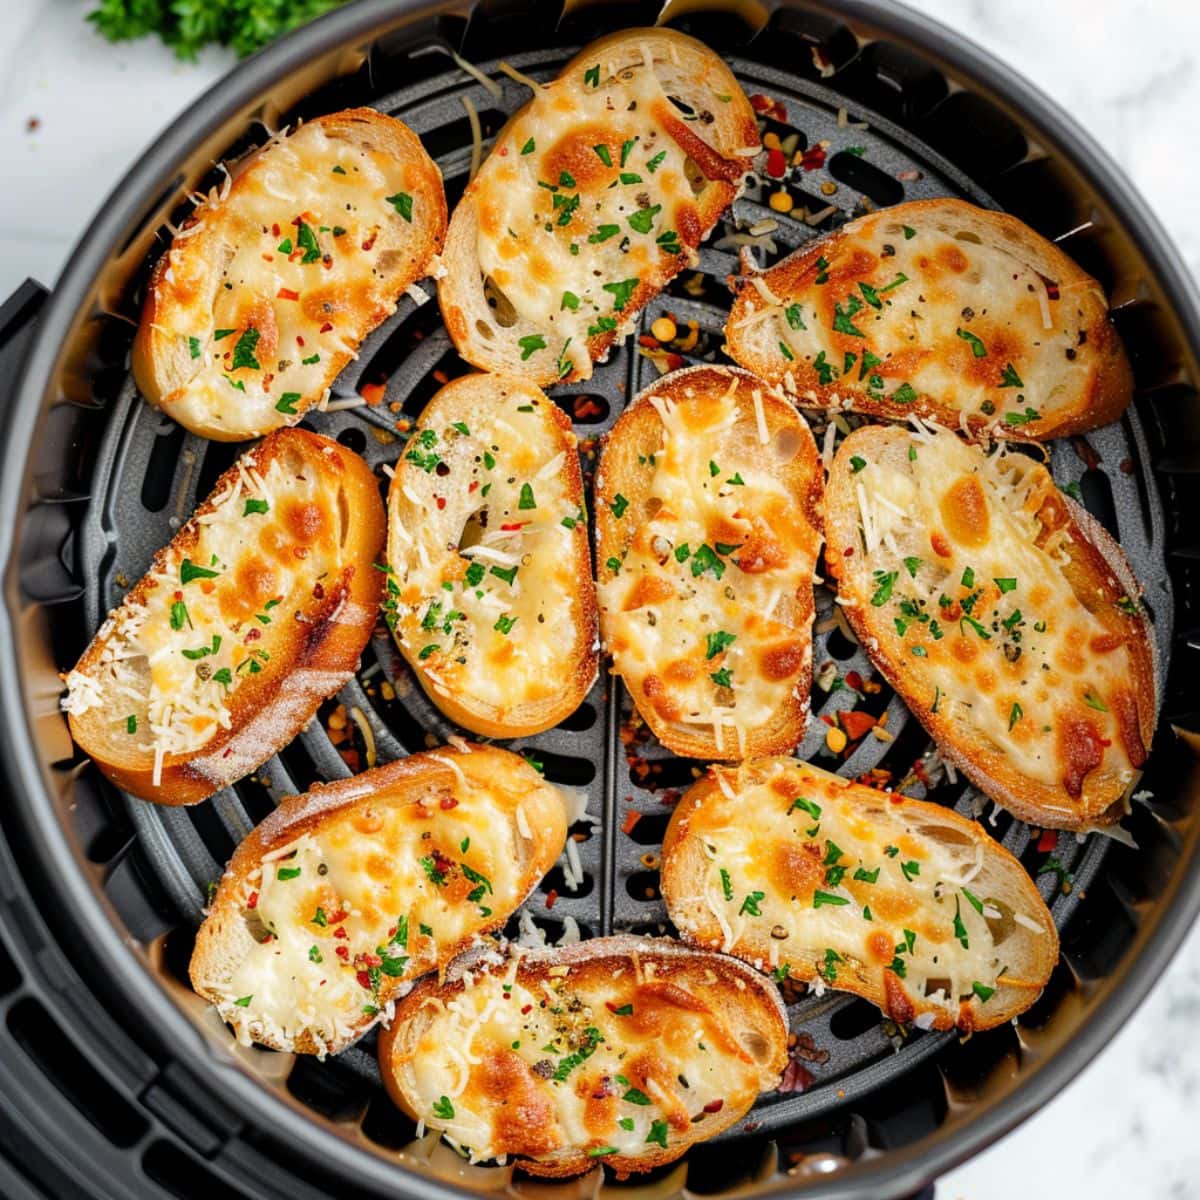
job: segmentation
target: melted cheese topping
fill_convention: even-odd
[[[645,502],[614,516],[630,525],[625,558],[607,563],[608,578],[598,586],[604,633],[617,672],[627,681],[640,706],[651,705],[664,722],[682,726],[711,726],[718,749],[743,754],[747,735],[767,724],[789,699],[811,657],[811,606],[798,602],[811,586],[819,540],[799,501],[772,467],[773,441],[782,447],[790,431],[770,432],[760,392],[754,388],[753,424],[740,414],[737,391],[746,384],[733,377],[725,394],[691,398],[679,404],[651,397],[662,420],[663,445],[637,467],[652,474]]]
[[[548,973],[521,970],[518,961],[473,977],[468,986],[445,997],[429,996],[422,1007],[433,1009],[405,1063],[409,1100],[427,1126],[440,1130],[475,1161],[515,1154],[541,1158],[567,1149],[586,1150],[593,1158],[658,1153],[704,1136],[703,1122],[723,1110],[747,1110],[761,1088],[763,1069],[746,1047],[761,1035],[745,1034],[721,1015],[720,988],[728,988],[711,969],[695,967],[687,975],[647,955],[613,958],[609,977],[601,981],[593,964],[579,983],[568,966],[550,967]]]
[[[588,339],[622,333],[653,289],[659,289],[684,266],[709,229],[701,227],[696,198],[706,185],[704,166],[723,161],[699,137],[700,122],[689,123],[666,97],[645,48],[642,63],[615,71],[610,61],[576,69],[536,92],[532,102],[515,117],[476,178],[479,263],[507,299],[519,317],[542,331],[521,340],[525,358],[542,349],[558,358],[560,375],[591,376]]]
[[[903,802],[790,760],[774,759],[737,772],[713,769],[731,788],[714,787],[687,814],[687,836],[701,844],[705,864],[697,904],[720,932],[720,947],[781,978],[819,979],[834,987],[890,998],[900,986],[923,1006],[928,1002],[954,1023],[962,1001],[975,997],[985,1004],[1011,966],[1028,961],[1030,936],[1053,937],[1053,924],[1027,879],[1007,880],[985,858],[983,847],[953,826],[954,815],[914,801]],[[1025,912],[1012,908],[1017,881],[1025,888]]]
[[[410,782],[402,798],[385,791],[321,821],[316,829],[270,851],[239,887],[238,913],[256,940],[228,978],[205,984],[220,1012],[245,1043],[267,1031],[286,1047],[305,1030],[325,1045],[343,1041],[374,1021],[393,995],[487,928],[500,922],[524,900],[524,868],[533,834],[519,829],[523,798],[535,790],[551,790],[523,763],[504,776],[490,754],[481,766],[473,766],[470,755],[446,751],[428,757],[454,770],[433,772],[414,793]]]
[[[578,668],[580,627],[585,623],[577,591],[581,562],[587,563],[586,520],[567,484],[574,475],[576,496],[582,492],[573,437],[561,430],[545,409],[553,403],[536,391],[498,389],[493,404],[477,404],[457,422],[436,401],[426,410],[395,475],[390,533],[387,623],[438,693],[460,695],[495,709],[506,710],[555,696]]]
[[[806,251],[803,269],[788,262],[765,274],[766,289],[746,290],[730,340],[752,344],[769,379],[790,378],[797,392],[819,391],[852,407],[857,396],[903,408],[924,400],[1013,435],[1036,434],[1039,422],[1076,411],[1088,401],[1096,374],[1097,350],[1086,346],[1087,332],[1108,310],[1103,292],[1092,280],[1060,288],[1038,273],[1039,256],[976,219],[957,229],[954,215],[914,212],[902,221],[886,211],[846,226],[820,256]]]
[[[866,600],[880,629],[878,645],[889,661],[903,665],[919,711],[927,712],[964,738],[976,739],[1028,779],[1061,789],[1062,811],[1080,798],[1086,775],[1120,792],[1134,781],[1145,753],[1138,727],[1136,648],[1145,631],[1135,602],[1115,591],[1112,600],[1084,599],[1073,588],[1070,568],[1074,546],[1066,511],[1048,472],[1025,456],[999,451],[990,458],[946,431],[927,437],[911,437],[908,455],[890,453],[883,462],[860,457],[855,472],[853,441],[843,445],[854,495],[846,500],[857,508],[859,540],[853,551],[867,555],[873,570]]]
[[[246,680],[269,669],[272,624],[300,619],[319,596],[318,577],[337,572],[341,566],[339,528],[329,509],[328,482],[310,463],[307,470],[285,469],[283,457],[274,457],[260,474],[256,450],[240,459],[236,474],[195,520],[196,542],[185,554],[175,539],[129,599],[111,614],[96,636],[101,651],[91,664],[68,674],[64,710],[78,716],[97,708],[106,709],[116,736],[127,737],[135,749],[154,756],[157,775],[165,755],[186,755],[203,748],[220,730],[231,728],[230,699]]]
[[[425,192],[429,163],[399,159],[383,136],[354,141],[317,121],[275,140],[239,173],[226,194],[203,204],[173,245],[158,285],[153,321],[159,343],[176,358],[187,381],[160,400],[169,414],[185,424],[251,433],[294,423],[356,349],[363,336],[394,309],[399,291],[420,272],[413,243],[437,216]],[[397,286],[397,268],[408,262],[411,268]]]

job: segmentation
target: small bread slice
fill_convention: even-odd
[[[194,433],[217,440],[239,441],[297,422],[325,393],[367,334],[393,312],[401,293],[424,274],[443,244],[447,215],[441,175],[414,133],[400,121],[371,109],[360,108],[323,116],[275,138],[233,166],[225,186],[199,202],[153,270],[132,355],[133,375],[144,397]]]
[[[513,737],[537,733],[560,722],[578,707],[597,675],[597,618],[576,439],[566,415],[537,388],[513,376],[474,374],[450,382],[429,401],[396,468],[389,494],[388,580],[385,616],[401,650],[434,703],[464,728],[489,737]]]
[[[761,1093],[775,1087],[787,1061],[787,1020],[775,985],[733,958],[691,950],[671,940],[623,935],[529,953],[466,957],[451,965],[444,983],[427,978],[401,1003],[378,1045],[382,1076],[392,1099],[410,1116],[439,1131],[474,1162],[511,1155],[528,1174],[550,1177],[574,1176],[605,1162],[621,1178],[674,1161],[695,1143],[717,1135],[741,1119]]]
[[[295,735],[352,674],[375,625],[383,580],[373,564],[383,549],[385,519],[377,483],[367,463],[343,445],[304,430],[280,430],[246,453],[218,481],[213,491],[106,621],[65,681],[69,692],[63,703],[74,739],[116,785],[144,799],[167,805],[194,804],[253,771]]]
[[[807,719],[811,677],[814,568],[821,541],[822,468],[808,424],[774,388],[741,370],[703,366],[669,373],[635,399],[609,433],[596,478],[598,589],[604,643],[638,710],[660,741],[677,754],[701,758],[734,759],[789,750],[801,739]]]
[[[480,369],[516,372],[538,385],[590,378],[593,364],[630,331],[639,311],[683,268],[738,194],[759,140],[754,113],[733,74],[716,54],[688,36],[662,28],[626,30],[589,45],[506,124],[454,212],[447,237],[439,299],[445,323],[459,353]]]
[[[979,436],[1036,441],[1086,431],[1116,420],[1132,398],[1132,373],[1120,338],[1108,317],[1108,301],[1100,285],[1057,248],[1016,218],[951,199],[910,202],[869,214],[805,246],[761,274],[744,261],[744,275],[730,281],[737,295],[725,327],[729,352],[738,363],[787,388],[801,403],[901,419],[916,415]]]
[[[878,791],[789,758],[764,758],[729,768],[715,766],[685,794],[673,813],[663,844],[661,886],[671,919],[689,942],[730,952],[779,977],[821,983],[865,997],[896,1021],[941,1029],[982,1030],[1007,1022],[1035,1002],[1058,959],[1058,940],[1054,923],[1035,885],[1018,861],[975,823],[937,805]]]
[[[567,800],[519,756],[500,748],[465,744],[429,751],[287,799],[238,846],[198,935],[189,970],[195,991],[214,1004],[242,1042],[322,1056],[338,1052],[392,1011],[392,1004],[421,975],[445,964],[482,935],[503,925],[559,857],[566,839]]]
[[[826,493],[827,566],[838,587],[838,601],[871,659],[938,743],[943,755],[993,799],[1025,821],[1054,828],[1080,830],[1119,819],[1149,751],[1156,721],[1157,688],[1152,633],[1137,584],[1117,544],[1087,512],[1059,492],[1047,470],[1027,455],[1000,449],[990,455],[949,432],[914,432],[898,427],[864,427],[846,438],[833,461]]]

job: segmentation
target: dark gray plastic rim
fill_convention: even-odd
[[[11,783],[11,803],[15,806],[80,938],[86,938],[109,967],[109,981],[143,1018],[143,1030],[169,1055],[206,1072],[224,1099],[250,1123],[296,1146],[350,1182],[394,1194],[399,1180],[419,1200],[477,1194],[409,1171],[348,1142],[286,1105],[216,1051],[182,1013],[122,936],[105,901],[85,878],[54,808],[43,765],[37,760],[29,721],[32,705],[17,671],[14,637],[22,602],[14,556],[15,532],[32,491],[28,460],[64,347],[103,264],[176,171],[189,149],[252,103],[269,87],[332,50],[365,42],[416,16],[459,11],[443,1],[421,5],[418,0],[360,0],[305,27],[241,65],[197,101],[148,149],[106,200],[75,249],[45,310],[4,424],[0,480],[0,559],[4,564],[4,609],[0,616],[0,695],[9,718],[0,728],[0,755]],[[830,1182],[801,1189],[816,1200],[873,1200],[908,1195],[1012,1129],[1071,1082],[1123,1026],[1166,967],[1200,909],[1200,824],[1183,847],[1184,862],[1136,938],[1122,972],[1107,981],[1086,1023],[1065,1048],[1035,1067],[1011,1094],[985,1108],[965,1126],[947,1125],[925,1139],[870,1163],[853,1165]],[[1175,251],[1144,200],[1104,150],[1052,101],[995,57],[914,10],[879,0],[806,1],[802,6],[914,45],[956,74],[1020,112],[1081,174],[1124,224],[1157,275],[1197,354],[1200,350],[1200,299]],[[771,1190],[784,1193],[795,1190],[784,1180]]]

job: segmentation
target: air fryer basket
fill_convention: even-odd
[[[890,772],[890,783],[974,814],[1035,874],[1063,936],[1063,958],[1043,999],[1015,1024],[970,1039],[895,1030],[866,1003],[835,993],[789,996],[800,1090],[768,1094],[742,1124],[636,1187],[657,1192],[802,1189],[805,1196],[901,1197],[1025,1116],[1095,1053],[1156,977],[1200,904],[1193,741],[1196,718],[1194,545],[1184,519],[1196,501],[1200,446],[1196,302],[1141,202],[1078,130],[994,63],[913,15],[882,4],[760,6],[481,4],[472,9],[378,1],[335,13],[248,63],[164,135],[102,210],[43,316],[8,423],[0,497],[10,645],[1,679],[8,716],[0,740],[16,793],[3,825],[20,868],[0,860],[0,1011],[0,1091],[22,1088],[39,1115],[19,1135],[36,1147],[39,1119],[67,1133],[61,1168],[85,1194],[126,1195],[135,1175],[152,1194],[321,1194],[321,1188],[443,1194],[447,1185],[539,1195],[549,1189],[502,1168],[470,1168],[394,1110],[380,1089],[371,1038],[327,1063],[242,1048],[186,986],[186,963],[208,890],[238,840],[286,794],[351,771],[320,720],[249,780],[190,810],[165,810],[119,795],[71,745],[57,707],[57,676],[239,450],[191,436],[141,402],[127,372],[128,343],[146,273],[191,191],[219,180],[211,166],[293,119],[364,102],[406,119],[440,164],[452,204],[465,184],[472,150],[468,104],[480,115],[485,142],[529,93],[497,69],[500,58],[537,79],[552,78],[579,45],[606,31],[658,19],[702,38],[725,56],[747,90],[781,102],[800,148],[828,144],[792,190],[808,220],[777,216],[753,186],[687,273],[642,316],[643,328],[665,311],[700,328],[694,359],[719,359],[726,276],[737,268],[731,234],[775,220],[758,260],[767,263],[870,206],[948,194],[1011,211],[1057,242],[1105,285],[1136,370],[1138,402],[1117,425],[1054,445],[1050,468],[1122,541],[1155,616],[1165,709],[1154,754],[1128,826],[1140,849],[1062,834],[1054,848],[939,771],[923,731],[886,687],[866,697],[893,739],[866,738],[840,770]],[[605,677],[561,728],[509,744],[543,764],[547,778],[586,789],[596,823],[575,826],[582,884],[557,867],[527,904],[522,924],[546,935],[670,931],[656,887],[657,847],[674,801],[701,765],[669,756],[635,730],[621,687]],[[363,454],[381,477],[440,378],[462,372],[433,304],[408,296],[337,382],[330,405],[304,422]],[[335,703],[368,724],[380,762],[399,757],[457,732],[427,700],[383,631]],[[657,369],[629,342],[583,386],[552,389],[582,438],[585,468],[594,467],[596,440]],[[833,623],[831,596],[820,591],[815,660],[872,679],[866,657]],[[854,702],[846,690],[814,693],[814,710],[830,714]],[[799,754],[819,761],[825,725],[815,719]],[[495,82],[490,89],[454,61],[453,49]],[[364,384],[385,384],[382,404],[359,403]],[[597,1179],[555,1189],[582,1195]]]

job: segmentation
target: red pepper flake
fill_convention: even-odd
[[[449,795],[441,797],[439,801],[439,807],[443,810],[449,811],[458,806],[459,801],[454,796]]]
[[[786,171],[786,159],[782,151],[778,149],[770,149],[768,153],[766,163],[766,173],[773,178],[778,179],[782,178]]]
[[[371,990],[371,980],[367,971],[359,971],[356,975],[356,980],[361,987],[367,990]]]
[[[585,420],[603,415],[603,410],[591,396],[577,396],[573,403],[574,416],[576,420]]]
[[[626,835],[631,834],[641,817],[641,813],[630,808],[627,812],[622,823],[621,830]]]
[[[335,949],[335,953],[340,959],[347,960],[349,959],[349,951],[347,946],[337,946]]]
[[[855,710],[843,711],[839,714],[842,727],[850,741],[857,741],[867,734],[876,724],[876,718],[870,714]]]
[[[299,293],[292,289],[281,287],[277,293],[277,298],[286,300],[297,301],[299,298]]]
[[[343,926],[339,926],[334,931],[333,936],[337,939],[348,939],[348,934]]]
[[[1037,851],[1041,853],[1047,853],[1052,852],[1057,848],[1058,840],[1058,833],[1054,830],[1044,830],[1042,833],[1037,845]]]
[[[297,334],[296,341],[298,346],[303,347],[305,343],[303,336]]]
[[[278,237],[281,231],[278,223],[273,223],[272,228],[272,236]]]
[[[470,484],[468,489],[469,493],[476,490],[480,487],[480,483],[477,479]]]
[[[649,335],[640,335],[637,340],[639,345],[647,349],[656,350],[660,348],[659,340]]]
[[[854,690],[861,692],[864,690],[864,682],[859,672],[852,670],[845,675],[845,682],[847,686]]]
[[[528,1014],[532,1010],[533,1004],[527,1003],[519,1010],[522,1015]]]
[[[368,383],[362,385],[359,389],[359,393],[370,407],[377,405],[383,401],[386,391],[386,383]]]
[[[801,167],[806,171],[811,171],[819,169],[825,165],[827,156],[826,147],[819,143],[810,147],[803,152],[801,160]]]
[[[371,953],[362,954],[362,962],[368,967],[378,967],[382,965],[382,959],[379,955]]]
[[[709,1114],[719,1112],[723,1107],[723,1099],[718,1098],[710,1102],[704,1106],[702,1111]]]
[[[333,327],[330,322],[326,322],[320,327],[319,332],[324,333],[331,331]]]
[[[517,531],[523,528],[527,522],[502,523],[499,527],[501,531]]]
[[[547,894],[545,904],[547,910],[552,909],[558,898],[558,893],[556,889],[551,889]]]
[[[247,908],[252,910],[256,908],[258,903],[259,893],[256,891],[252,891],[249,896],[247,902]]]
[[[836,727],[837,722],[836,717],[832,717],[828,715],[822,714],[820,719],[830,727]]]
[[[668,370],[677,370],[681,368],[685,365],[685,361],[683,357],[676,353],[667,353],[666,360]]]
[[[446,506],[446,498],[439,496],[435,498],[437,507],[440,510],[444,510]]]
[[[782,101],[769,98],[762,94],[756,93],[749,98],[755,112],[780,122],[786,122],[787,118],[786,106]]]

